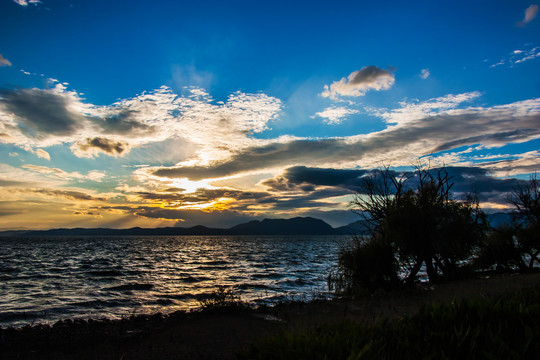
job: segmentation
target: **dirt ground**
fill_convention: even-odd
[[[65,321],[51,326],[37,326],[18,329],[2,329],[0,336],[0,358],[5,359],[200,359],[234,359],[236,352],[253,342],[281,331],[305,331],[324,323],[340,321],[345,318],[368,323],[381,318],[398,318],[414,314],[422,305],[432,303],[446,303],[472,297],[489,298],[540,284],[540,272],[529,274],[488,276],[451,283],[421,287],[414,290],[377,293],[355,299],[286,304],[259,310],[246,310],[231,312],[176,313],[168,316],[155,315],[117,321]]]

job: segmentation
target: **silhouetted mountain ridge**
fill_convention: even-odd
[[[311,217],[296,217],[288,219],[273,219],[255,220],[237,225],[227,229],[219,228],[211,228],[201,225],[190,227],[178,227],[144,228],[137,227],[126,229],[94,228],[62,228],[46,230],[26,230],[4,231],[0,232],[1,237],[30,237],[81,236],[170,236],[193,235],[356,235],[367,232],[368,227],[365,220],[359,220],[344,226],[333,228],[323,220]],[[508,219],[499,213],[489,215],[497,223],[501,223]]]

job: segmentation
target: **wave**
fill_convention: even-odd
[[[143,291],[147,290],[151,290],[154,286],[153,284],[143,283],[129,283],[131,284],[127,284],[106,288],[104,290],[121,291],[139,290]]]
[[[121,271],[115,270],[95,270],[93,271],[88,271],[87,274],[94,276],[112,276],[112,277],[116,276],[120,276],[124,275]]]

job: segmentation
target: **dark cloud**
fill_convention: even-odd
[[[22,186],[30,184],[27,182],[12,180],[4,180],[0,179],[0,187],[5,187]]]
[[[278,208],[283,209],[288,206],[307,207],[313,206],[325,199],[357,193],[362,193],[361,181],[363,176],[379,176],[379,170],[346,170],[323,168],[310,168],[300,166],[287,169],[278,177],[261,182],[274,191],[297,191],[297,197],[287,200],[281,200],[284,196],[276,195],[264,199],[259,202],[275,204]],[[451,183],[453,183],[452,191],[458,199],[469,193],[476,194],[481,202],[488,202],[506,204],[508,195],[518,187],[523,185],[526,181],[514,178],[500,179],[492,175],[488,168],[472,167],[445,167],[444,169],[448,174]],[[409,187],[414,188],[417,180],[413,171],[398,172],[390,169],[392,175],[409,179],[407,183]],[[302,193],[302,189],[298,187],[298,183],[304,186],[311,185],[315,187],[325,186],[309,193]],[[430,170],[434,177],[441,168],[435,168]]]
[[[28,137],[43,139],[52,136],[68,136],[73,135],[85,127],[89,127],[101,134],[132,136],[149,135],[155,131],[152,127],[142,123],[136,119],[137,111],[124,109],[116,109],[117,113],[109,116],[103,117],[92,116],[70,110],[70,106],[81,101],[76,96],[68,92],[61,93],[48,89],[0,89],[0,109],[15,116],[19,130]]]
[[[22,132],[28,136],[39,138],[45,138],[51,135],[64,136],[71,135],[75,133],[77,129],[77,124],[85,117],[79,114],[76,114],[68,110],[69,101],[67,97],[52,92],[47,90],[33,89],[20,89],[16,90],[0,89],[0,106],[4,108],[7,112],[14,114],[19,121],[19,127]]]
[[[372,65],[370,66],[364,67],[360,70],[352,73],[349,77],[349,84],[354,85],[374,84],[379,78],[384,77],[393,77],[393,75],[387,70],[382,69]]]
[[[86,211],[77,211],[73,212],[74,215],[78,215],[95,216],[100,216],[102,215],[98,212]]]
[[[172,202],[199,203],[207,203],[222,198],[231,198],[241,202],[241,200],[260,199],[269,196],[269,194],[265,192],[249,192],[237,190],[225,189],[205,189],[201,188],[192,193],[185,194],[181,192],[139,192],[133,193],[146,200],[155,200]]]
[[[57,197],[63,197],[72,200],[79,200],[92,201],[96,200],[99,201],[103,201],[106,199],[99,197],[95,197],[82,192],[77,191],[65,190],[59,190],[37,189],[33,189],[31,190],[23,190],[24,192],[28,192],[40,194]]]
[[[526,181],[514,178],[500,179],[490,174],[489,169],[473,167],[447,167],[446,170],[451,177],[451,182],[455,183],[452,189],[457,195],[467,193],[476,194],[481,202],[489,202],[504,205],[508,204],[507,198],[510,193],[520,186],[524,185]]]
[[[467,137],[446,142],[438,146],[434,150],[434,152],[439,152],[454,149],[459,147],[473,144],[477,144],[489,142],[504,142],[502,143],[518,142],[522,139],[529,137],[531,133],[538,132],[534,129],[526,129],[520,129],[491,134],[482,135]]]
[[[298,166],[285,169],[284,176],[292,182],[297,184],[306,183],[310,183],[314,185],[319,185],[334,186],[346,184],[353,182],[362,176],[366,174],[366,170],[352,170],[342,169],[320,168],[310,168],[303,166]]]
[[[130,147],[128,143],[122,141],[109,139],[102,137],[96,137],[92,138],[89,138],[82,142],[78,142],[74,144],[76,150],[83,153],[95,153],[96,151],[100,151],[113,156],[122,155],[130,150]]]
[[[525,158],[523,159],[501,160],[483,163],[482,166],[492,171],[500,173],[512,174],[520,174],[535,173],[539,171],[540,167],[540,159],[537,155],[537,157],[530,159]]]
[[[262,204],[271,205],[271,211],[282,210],[295,210],[303,208],[337,207],[340,204],[332,202],[328,202],[322,201],[329,196],[320,196],[320,193],[318,197],[317,195],[307,196],[285,197],[276,196],[264,198],[257,201],[258,204]]]
[[[133,135],[150,134],[153,132],[153,128],[136,120],[135,117],[138,112],[131,110],[122,110],[117,114],[106,117],[102,119],[101,127],[104,132],[110,134],[129,135]]]
[[[286,143],[276,143],[267,145],[260,147],[253,147],[245,149],[234,155],[228,161],[215,162],[210,166],[203,166],[160,168],[153,170],[153,174],[162,177],[177,178],[181,178],[185,177],[194,180],[201,180],[207,178],[212,178],[221,177],[252,170],[281,166],[291,163],[300,162],[311,163],[319,156],[323,161],[331,157],[339,156],[341,152],[345,157],[348,147],[343,141],[335,139],[317,140],[298,140]]]
[[[340,96],[363,96],[368,90],[386,90],[391,88],[395,81],[394,75],[390,71],[382,69],[372,65],[370,66],[364,67],[358,71],[352,72],[349,76],[333,83],[330,86],[326,85],[324,91],[321,95],[335,100]]]
[[[5,216],[15,215],[22,214],[25,212],[21,210],[0,210],[0,217]]]
[[[274,191],[296,191],[300,190],[306,192],[312,192],[319,186],[339,186],[345,189],[356,189],[359,178],[367,173],[365,170],[350,170],[344,169],[316,168],[301,166],[291,167],[286,169],[283,174],[275,178],[266,180],[261,183],[263,185]],[[351,192],[349,191],[341,191],[341,193],[332,196],[340,196]]]

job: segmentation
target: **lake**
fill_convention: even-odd
[[[35,323],[48,323],[67,318],[119,318],[132,315],[160,312],[165,313],[198,307],[201,295],[213,292],[220,286],[230,288],[244,300],[256,303],[270,303],[290,299],[307,299],[318,293],[328,293],[326,279],[331,267],[336,264],[339,248],[349,238],[334,236],[187,236],[167,237],[156,237],[4,238],[0,238],[0,326],[18,326]]]

